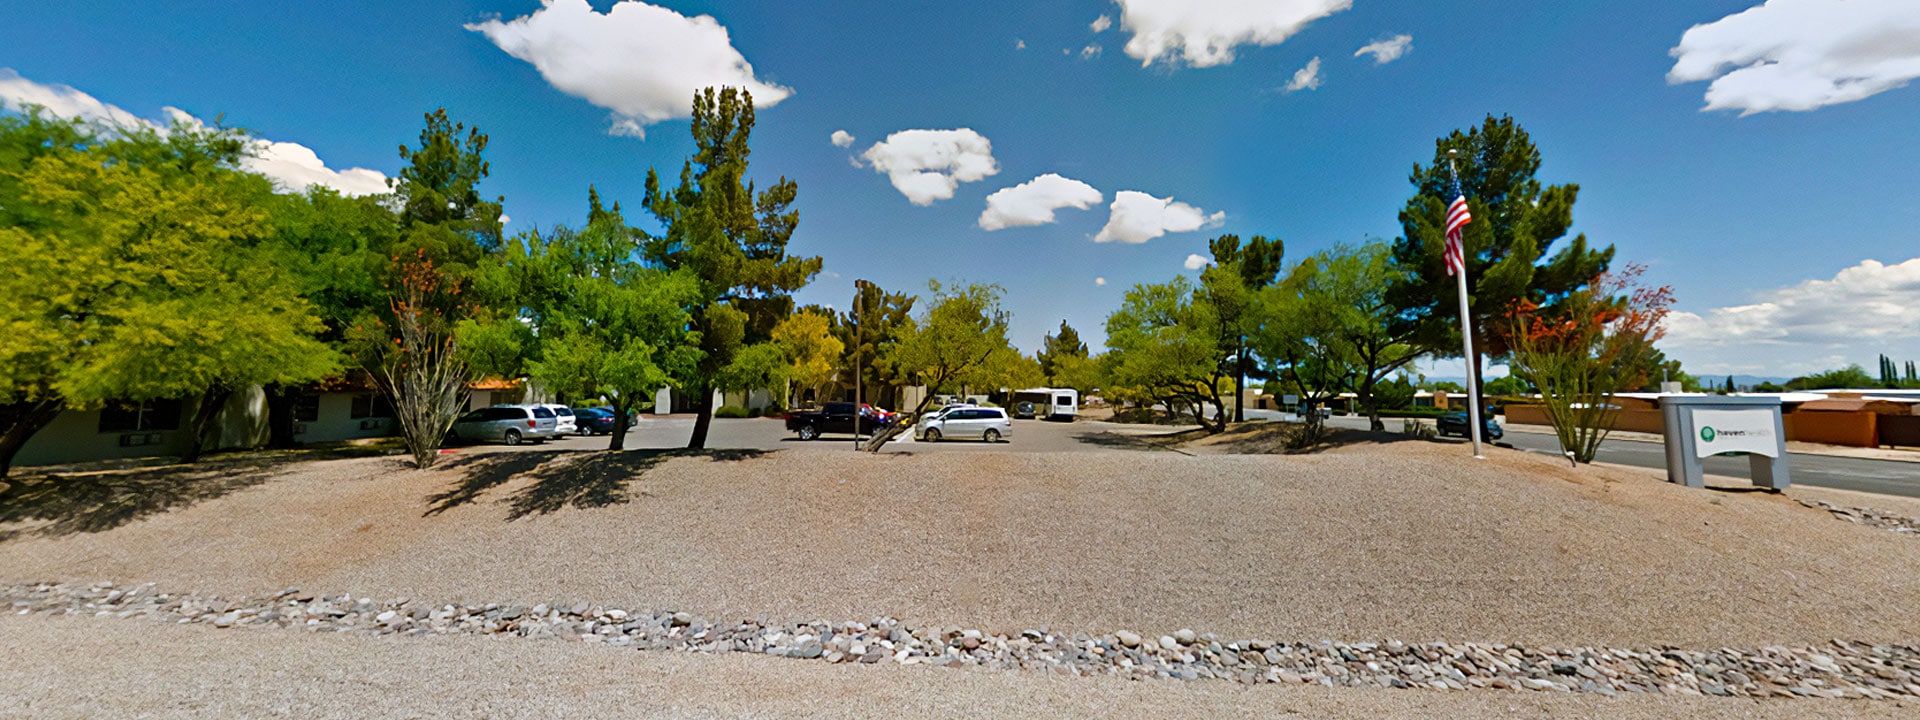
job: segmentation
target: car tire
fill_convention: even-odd
[[[924,442],[932,443],[936,443],[940,441],[941,437],[940,431],[937,429],[930,428],[924,431],[923,438]]]
[[[983,440],[988,443],[997,443],[1001,441],[1001,435],[998,430],[988,429],[983,433]]]
[[[503,441],[506,445],[513,446],[517,446],[521,444],[522,440],[522,435],[518,430],[509,428],[503,433]]]
[[[797,430],[799,439],[805,441],[811,441],[817,439],[819,435],[818,429],[813,425],[804,425]]]

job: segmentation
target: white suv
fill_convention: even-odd
[[[542,404],[538,406],[548,409],[555,415],[556,423],[556,435],[565,436],[579,433],[575,414],[569,406],[555,404]]]
[[[937,416],[923,423],[921,439],[926,442],[937,442],[945,438],[979,438],[987,442],[997,442],[1010,437],[1012,433],[1011,419],[1003,409],[984,407],[955,407],[943,411]]]

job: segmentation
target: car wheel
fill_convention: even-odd
[[[941,438],[941,434],[939,430],[930,428],[924,432],[924,441],[930,443],[938,442]]]
[[[503,441],[506,445],[513,446],[521,445],[522,439],[522,435],[517,429],[508,429],[504,432]]]
[[[1001,435],[997,430],[991,429],[987,429],[983,435],[983,440],[988,443],[996,443],[1001,441]]]
[[[811,441],[817,439],[819,432],[815,426],[811,425],[804,425],[797,430],[799,438],[804,441]]]

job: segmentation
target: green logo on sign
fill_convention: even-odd
[[[1700,436],[1703,441],[1712,442],[1716,436],[1716,432],[1712,427],[1708,426],[1702,428],[1700,432]]]

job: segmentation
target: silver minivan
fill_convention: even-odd
[[[1012,436],[1012,422],[1004,409],[990,407],[955,407],[944,411],[934,418],[925,422],[920,434],[924,442],[937,442],[945,438],[979,438],[987,442],[996,442]]]
[[[472,411],[456,419],[449,432],[450,437],[470,441],[495,441],[517,446],[524,441],[540,441],[556,437],[558,424],[555,413],[550,409],[536,405],[497,405]]]

